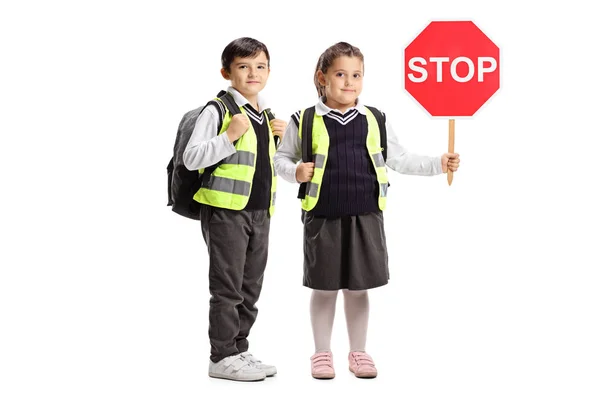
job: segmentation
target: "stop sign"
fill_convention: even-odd
[[[473,116],[482,105],[500,88],[500,71],[499,48],[471,21],[433,21],[406,47],[404,54],[405,80],[405,88],[433,117],[448,117]]]

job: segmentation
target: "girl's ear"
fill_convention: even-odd
[[[326,81],[325,76],[321,70],[318,70],[317,73],[317,79],[320,85],[325,87],[326,85]]]
[[[227,80],[231,79],[230,78],[229,74],[223,67],[220,71],[223,78]]]

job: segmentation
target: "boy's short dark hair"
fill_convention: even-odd
[[[222,66],[227,72],[230,72],[230,67],[235,57],[257,57],[261,51],[265,53],[269,67],[270,61],[270,56],[266,45],[255,39],[247,37],[243,37],[234,40],[227,45],[223,51],[221,58]]]

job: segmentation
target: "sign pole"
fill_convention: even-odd
[[[455,120],[453,119],[449,119],[449,131],[448,152],[450,153],[454,153],[455,130]],[[447,174],[447,179],[449,187],[452,183],[453,179],[453,171],[451,171],[448,167]]]

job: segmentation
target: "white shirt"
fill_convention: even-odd
[[[183,154],[183,159],[185,167],[190,170],[198,170],[213,165],[236,152],[234,145],[229,140],[225,130],[224,134],[218,135],[219,113],[214,105],[209,105],[203,109],[198,117],[192,134]],[[228,87],[227,91],[232,95],[235,102],[239,107],[244,106],[250,102],[240,93],[232,87]],[[264,99],[259,95],[258,99],[259,113],[267,108],[264,103]]]
[[[386,164],[394,171],[404,174],[430,176],[442,173],[441,156],[433,157],[414,154],[407,151],[400,143],[388,120],[386,118],[387,142],[387,157]],[[296,173],[297,163],[301,160],[302,156],[301,140],[298,134],[298,128],[291,118],[288,124],[282,141],[274,157],[274,162],[277,173],[289,182],[296,183]],[[333,110],[325,105],[321,98],[315,107],[315,114],[322,116],[327,114]],[[345,114],[355,109],[361,114],[366,115],[366,108],[358,98],[357,105],[346,110]]]

